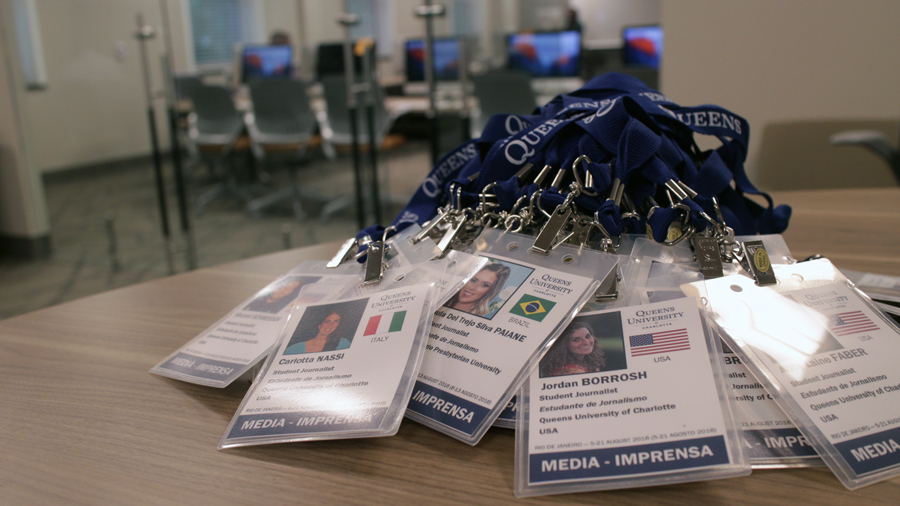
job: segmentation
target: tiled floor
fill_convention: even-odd
[[[147,163],[133,163],[98,171],[88,171],[53,177],[45,184],[51,223],[51,235],[54,253],[50,259],[29,262],[0,260],[0,320],[95,293],[167,275],[168,271],[151,165]],[[349,194],[353,188],[352,165],[347,155],[331,161],[318,158],[298,172],[304,194],[316,195],[318,202],[306,200],[304,206],[311,216],[300,223],[293,218],[289,204],[265,213],[258,219],[251,219],[234,198],[222,197],[210,203],[200,215],[192,214],[199,266],[204,267],[276,251],[285,248],[285,228],[289,229],[290,245],[295,247],[348,238],[358,232],[353,208],[344,210],[324,222],[316,218],[321,201]],[[394,151],[382,153],[379,159],[383,200],[405,203],[430,169],[430,157],[426,143],[411,142]],[[181,242],[173,186],[169,181],[169,218],[176,244]],[[114,269],[109,252],[107,217],[113,218],[117,247],[118,269]],[[200,167],[192,178],[192,193],[199,193],[206,170]],[[399,210],[399,205],[385,204],[384,221],[390,221]],[[176,254],[176,272],[187,270],[184,254]],[[284,176],[276,172],[276,181]]]

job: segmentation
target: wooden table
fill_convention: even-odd
[[[513,495],[514,436],[511,430],[491,429],[479,445],[472,448],[407,420],[396,436],[387,438],[273,445],[218,451],[216,445],[249,385],[244,383],[222,390],[197,386],[153,376],[147,370],[279,274],[303,260],[329,258],[337,245],[327,244],[269,255],[170,277],[97,295],[0,322],[0,504],[442,504],[560,503],[575,504],[811,504],[896,505],[900,500],[900,478],[849,493],[826,468],[756,472],[745,478],[632,490],[564,495],[518,500]],[[775,199],[795,206],[794,219],[785,237],[798,259],[817,252],[829,256],[841,267],[900,276],[900,188],[894,189],[779,193]]]

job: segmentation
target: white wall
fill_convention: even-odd
[[[37,172],[32,170],[21,133],[20,112],[17,96],[25,92],[21,73],[16,65],[17,59],[13,57],[16,49],[15,38],[11,23],[11,4],[3,2],[0,6],[0,74],[0,235],[23,239],[36,239],[49,233],[49,220],[47,214],[42,184]]]
[[[160,91],[163,86],[160,56],[166,52],[162,29],[161,1],[154,0],[36,0],[48,77],[47,90],[18,93],[24,144],[35,171],[50,172],[71,167],[146,155],[150,150],[145,97],[138,42],[133,36],[136,26],[135,14],[142,12],[146,23],[158,28],[158,36],[147,43],[153,90]],[[260,41],[265,41],[272,30],[287,31],[297,48],[302,37],[296,0],[260,0]],[[186,42],[185,17],[187,0],[167,0],[176,72],[192,71]],[[163,100],[155,100],[158,132],[162,149],[168,149],[168,133]],[[124,59],[116,59],[116,44],[124,45],[127,53]],[[341,2],[321,2],[313,0],[312,4],[332,4]]]
[[[621,46],[621,31],[624,26],[659,24],[661,17],[660,0],[569,0],[570,6],[577,11],[583,30],[582,36],[585,45],[589,47],[616,47]]]
[[[145,97],[137,42],[132,35],[136,28],[136,13],[143,12],[146,23],[160,28],[161,16],[158,0],[70,0],[63,2],[52,0],[38,0],[36,3],[48,76],[48,85],[45,90],[20,93],[19,105],[24,143],[32,164],[32,171],[47,172],[74,166],[146,154],[149,150]],[[164,51],[163,41],[158,37],[148,43],[150,65],[154,76],[154,87],[161,87],[160,56]],[[123,60],[116,59],[116,43],[122,44],[127,54]],[[161,109],[156,112],[161,123],[165,124]]]
[[[900,114],[900,3],[895,0],[758,0],[748,1],[726,0],[662,0],[662,22],[665,32],[665,51],[661,72],[661,90],[681,105],[717,104],[745,117],[751,126],[751,145],[748,162],[748,172],[752,181],[762,130],[768,122],[783,120],[855,118],[859,119],[898,118]]]

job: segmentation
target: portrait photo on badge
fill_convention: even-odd
[[[369,299],[355,300],[308,307],[298,323],[283,354],[288,355],[336,351],[349,348]]]
[[[445,307],[463,312],[490,320],[503,306],[535,269],[505,261],[489,258],[489,262],[482,269],[469,279],[459,291],[448,300]]]
[[[298,294],[305,285],[316,282],[320,278],[315,276],[289,276],[265,290],[262,294],[251,301],[243,310],[275,314],[279,312],[296,299]]]
[[[578,316],[573,320],[540,361],[539,374],[541,378],[579,374],[593,373],[627,369],[623,332],[620,312]]]

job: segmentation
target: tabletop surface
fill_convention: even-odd
[[[900,500],[900,478],[850,492],[825,468],[755,471],[750,477],[649,488],[516,499],[513,494],[514,431],[492,428],[477,446],[471,447],[407,420],[394,437],[259,446],[219,451],[215,447],[250,384],[243,381],[224,389],[196,386],[148,374],[150,368],[279,275],[304,260],[330,258],[338,245],[325,244],[203,269],[96,295],[0,322],[0,504],[421,504],[465,504],[540,503],[645,505],[650,504],[897,504]],[[819,253],[829,257],[838,267],[900,276],[900,189],[782,192],[774,195],[776,202],[792,204],[795,212],[785,238],[796,259]]]

